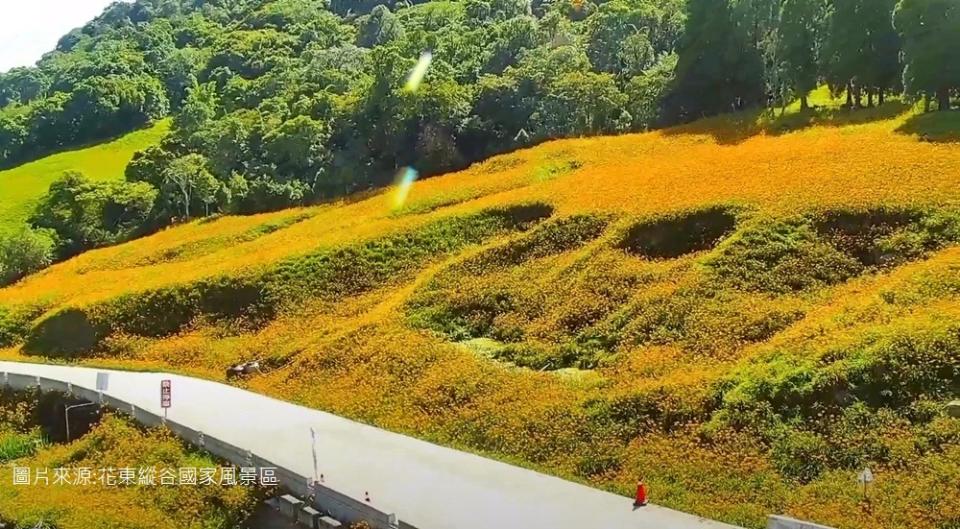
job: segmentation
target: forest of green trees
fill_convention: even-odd
[[[97,184],[71,174],[58,183],[38,209],[31,224],[54,232],[55,256],[60,258],[180,219],[222,212],[249,213],[299,205],[389,183],[399,167],[412,166],[426,176],[458,168],[491,155],[554,138],[644,130],[752,107],[779,106],[800,97],[824,82],[853,107],[880,105],[889,94],[901,94],[947,111],[960,86],[960,4],[954,0],[406,0],[141,0],[111,5],[101,16],[68,34],[36,66],[0,73],[0,165],[12,166],[65,148],[99,142],[172,114],[174,127],[162,144],[138,155],[127,169],[127,183]],[[434,57],[425,82],[417,91],[403,89],[405,78],[425,50]],[[98,200],[77,200],[78,189]]]

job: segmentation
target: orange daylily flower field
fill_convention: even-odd
[[[652,502],[749,527],[762,527],[770,513],[785,513],[840,528],[945,528],[960,522],[960,423],[942,410],[960,391],[960,147],[956,139],[912,134],[920,117],[908,113],[871,119],[823,119],[802,127],[757,126],[751,119],[723,118],[647,134],[554,141],[417,183],[402,208],[393,208],[392,190],[308,208],[187,223],[130,243],[86,253],[0,291],[0,338],[7,358],[174,370],[221,380],[228,365],[259,358],[265,372],[239,382],[251,389],[401,432],[524,465],[629,495],[637,477],[645,476]],[[855,476],[867,464],[877,477],[870,500],[863,498]]]

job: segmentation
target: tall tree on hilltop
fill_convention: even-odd
[[[687,6],[688,16],[679,52],[675,82],[666,102],[667,112],[673,120],[685,121],[760,104],[764,100],[763,61],[757,46],[750,38],[750,32],[735,20],[729,0],[688,0]]]
[[[867,90],[868,106],[872,106],[874,95],[879,96],[879,101],[882,105],[887,91],[899,85],[902,69],[900,60],[901,40],[893,25],[893,13],[898,0],[862,0],[862,22],[867,31],[863,83]]]
[[[892,20],[896,0],[832,0],[830,4],[829,35],[824,50],[824,68],[828,82],[835,94],[847,89],[848,105],[859,107],[863,106],[862,98],[866,90],[868,105],[872,105],[874,93],[882,98],[887,90],[899,84],[900,60],[900,39],[893,27]]]
[[[781,10],[776,54],[784,75],[785,81],[793,93],[800,97],[801,109],[805,110],[809,107],[807,94],[817,86],[818,69],[817,58],[817,5],[815,0],[785,0]]]
[[[868,32],[861,19],[861,8],[864,0],[831,0],[828,19],[828,34],[822,54],[823,63],[822,67],[828,84],[833,94],[839,94],[846,90],[848,107],[861,106],[862,102],[861,80],[862,66],[865,61],[865,54],[868,47]]]
[[[761,48],[770,42],[770,37],[775,31],[784,0],[728,0],[731,6],[734,19],[743,29],[744,34],[753,42],[756,47]]]
[[[742,31],[745,38],[757,49],[762,61],[763,71],[764,90],[767,96],[767,101],[772,102],[771,96],[782,95],[784,84],[782,65],[778,64],[777,49],[777,33],[781,6],[784,0],[728,0],[731,6],[733,21]]]
[[[903,83],[908,94],[919,96],[936,96],[940,111],[948,110],[950,106],[950,91],[960,89],[960,23],[960,5],[954,0],[901,0],[895,12],[895,24],[904,42],[904,57],[906,67],[903,74]]]
[[[160,190],[167,196],[177,195],[179,208],[183,211],[183,219],[191,219],[191,205],[196,202],[200,202],[205,209],[205,214],[209,214],[209,207],[213,204],[220,185],[213,175],[207,170],[205,157],[198,154],[190,154],[172,161],[164,172],[164,183],[165,189]]]

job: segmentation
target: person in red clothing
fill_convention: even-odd
[[[642,478],[638,480],[635,499],[634,506],[638,507],[647,506],[647,496],[646,487],[644,482]]]

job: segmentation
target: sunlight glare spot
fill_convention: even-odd
[[[411,92],[415,92],[420,86],[431,64],[433,57],[432,52],[428,51],[423,52],[414,68],[411,71],[407,79],[405,86],[405,90]]]
[[[393,205],[394,210],[401,209],[406,202],[413,184],[415,183],[419,175],[416,170],[409,166],[401,169],[398,173],[395,182],[396,188],[394,196]]]

